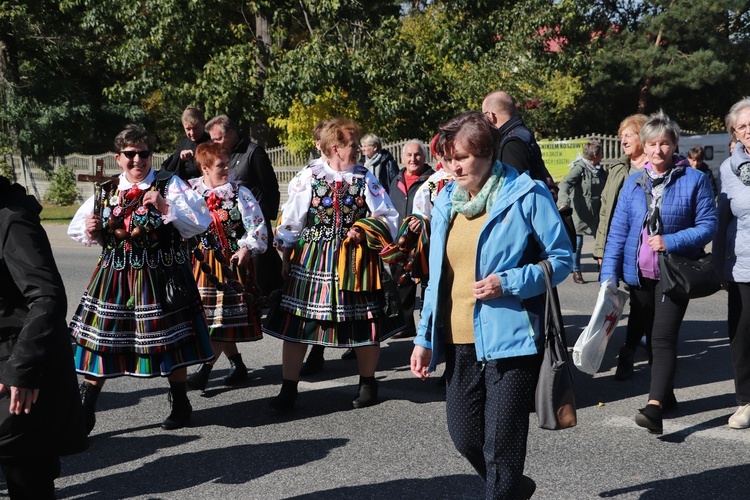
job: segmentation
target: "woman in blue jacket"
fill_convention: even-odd
[[[432,271],[411,362],[411,371],[423,380],[431,373],[444,353],[446,361],[446,408],[449,432],[459,452],[465,456],[486,482],[486,498],[529,498],[535,489],[534,481],[523,475],[529,419],[540,363],[539,346],[542,341],[545,281],[542,269],[536,263],[545,258],[552,264],[554,285],[565,280],[572,267],[572,247],[549,190],[541,183],[494,159],[498,131],[480,112],[469,112],[458,116],[440,127],[437,149],[454,173],[456,182],[447,185],[436,199],[433,209],[429,267]]]
[[[687,299],[673,298],[663,293],[658,262],[658,253],[674,253],[690,257],[698,257],[714,236],[717,226],[717,212],[710,184],[706,176],[690,167],[686,160],[674,154],[679,138],[680,128],[661,111],[649,116],[649,120],[641,129],[640,134],[647,160],[643,171],[629,177],[621,190],[606,242],[600,281],[605,282],[611,275],[618,280],[624,280],[631,288],[631,314],[644,318],[643,327],[651,332],[653,360],[648,404],[635,417],[636,424],[655,434],[663,433],[662,412],[674,406],[676,402],[673,392],[673,384],[676,367],[676,348],[679,331],[688,303]]]

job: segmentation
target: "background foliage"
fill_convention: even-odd
[[[430,137],[439,123],[462,111],[478,108],[489,90],[505,89],[515,97],[523,115],[540,137],[562,137],[592,133],[614,133],[620,120],[631,113],[665,109],[685,129],[699,132],[721,130],[724,115],[733,102],[750,92],[750,0],[452,0],[410,0],[186,0],[0,0],[0,146],[38,158],[75,152],[98,153],[111,147],[112,138],[127,122],[141,123],[158,136],[160,151],[170,151],[183,134],[178,119],[186,105],[203,106],[208,117],[222,112],[234,117],[249,134],[269,147],[282,142],[298,153],[311,149],[310,129],[319,119],[345,114],[385,140]]]

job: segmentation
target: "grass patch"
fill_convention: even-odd
[[[79,207],[79,205],[60,206],[46,203],[42,203],[43,209],[40,215],[41,221],[44,223],[69,224]]]

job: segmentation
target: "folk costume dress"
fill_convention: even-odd
[[[125,375],[141,377],[168,376],[174,369],[211,360],[213,356],[199,294],[193,278],[187,247],[181,240],[204,232],[211,221],[204,199],[176,176],[151,170],[142,182],[131,184],[124,174],[101,190],[103,227],[100,236],[103,248],[91,280],[71,321],[71,332],[76,341],[75,364],[79,373],[96,377],[110,378]],[[85,217],[94,212],[93,196],[80,207],[68,229],[69,237],[86,244],[94,243],[85,233]],[[181,283],[187,295],[187,306],[169,307],[165,298],[166,283],[171,276]],[[149,190],[158,190],[169,205],[169,212],[163,215],[152,206],[142,204],[143,195]]]
[[[238,281],[244,288],[244,293],[239,293],[226,284],[222,264],[215,258],[218,252],[222,253],[225,263],[229,264],[232,255],[245,246],[255,257],[266,251],[268,236],[264,218],[259,204],[250,190],[231,181],[214,188],[208,188],[200,177],[188,181],[192,188],[205,199],[212,220],[208,230],[199,236],[199,247],[204,253],[203,263],[207,264],[222,285],[222,290],[218,290],[216,285],[210,281],[209,275],[201,270],[201,262],[194,259],[193,272],[203,303],[211,339],[226,342],[242,342],[262,339],[260,310],[255,304],[254,299],[260,292],[256,285],[256,279],[251,265],[248,274],[242,274],[237,267],[229,278]]]
[[[289,279],[282,289],[280,303],[271,310],[263,330],[270,335],[289,341],[335,347],[354,347],[374,345],[404,329],[401,313],[390,315],[386,313],[383,289],[356,292],[343,289],[339,272],[341,248],[349,230],[355,223],[380,227],[387,233],[386,237],[390,242],[397,229],[398,213],[393,207],[384,188],[367,169],[359,164],[343,172],[334,171],[327,163],[316,163],[299,172],[288,188],[290,196],[282,215],[282,225],[277,228],[277,245],[294,248],[291,260]],[[374,265],[382,267],[376,254]]]

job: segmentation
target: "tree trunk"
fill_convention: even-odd
[[[257,74],[259,83],[256,89],[257,99],[258,103],[262,102],[263,97],[262,93],[270,60],[270,56],[269,49],[271,45],[271,39],[269,27],[268,17],[259,11],[255,16],[256,22],[256,42],[258,50],[256,61]],[[250,136],[255,140],[266,146],[269,135],[269,130],[265,114],[259,110],[259,116],[258,120],[251,124]]]

